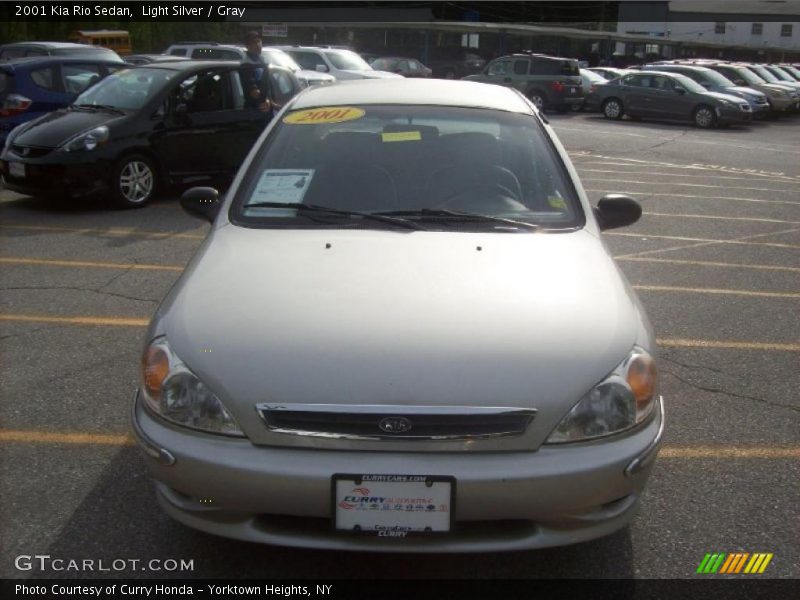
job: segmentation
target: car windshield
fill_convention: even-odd
[[[570,179],[540,122],[530,115],[483,109],[437,106],[369,105],[361,106],[327,107],[290,112],[278,123],[248,169],[231,208],[231,222],[251,227],[388,227],[376,219],[354,219],[318,211],[319,207],[400,217],[428,229],[531,231],[530,223],[550,229],[574,228],[584,223],[583,213]],[[313,205],[315,211],[297,210],[298,204]],[[519,222],[523,227],[512,227],[502,219]]]
[[[357,70],[361,71],[366,70],[372,70],[372,67],[357,54],[349,51],[329,51],[325,53],[336,69],[345,70]]]
[[[770,83],[775,83],[779,82],[779,79],[766,69],[758,65],[753,65],[749,68],[755,71],[758,75],[766,81]]]
[[[701,73],[701,77],[715,85],[722,87],[731,87],[735,85],[731,80],[719,73],[711,69],[702,69]]]
[[[295,71],[302,69],[292,57],[282,51],[274,49],[262,49],[262,54],[270,65],[274,65],[286,68]]]
[[[780,69],[776,67],[767,68],[768,72],[772,73],[778,80],[788,82],[793,82],[794,80]]]
[[[129,110],[136,110],[140,108],[171,79],[175,76],[176,72],[165,69],[143,68],[134,68],[120,71],[107,77],[96,84],[83,93],[74,101],[74,105],[87,105],[110,106],[118,109]]]
[[[756,85],[765,83],[765,80],[754,73],[748,69],[743,67],[735,67],[734,69],[735,73],[743,79],[747,84],[752,85]]]
[[[705,88],[687,76],[675,73],[670,74],[675,78],[677,82],[681,84],[687,91],[695,93],[704,93],[708,91]]]

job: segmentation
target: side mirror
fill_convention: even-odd
[[[746,82],[742,79],[735,79],[734,82],[737,86],[745,86],[746,84]]]
[[[618,194],[607,194],[599,200],[596,208],[594,208],[594,213],[601,231],[627,226],[632,224],[638,221],[642,213],[642,209],[639,203],[626,195]]]
[[[680,95],[682,95],[686,94],[686,90],[685,89],[680,87],[676,87],[675,90],[676,93]]]
[[[708,82],[701,82],[700,85],[705,88],[708,89],[712,88],[711,87],[711,84]]]
[[[187,190],[181,195],[180,200],[181,207],[188,213],[193,216],[211,222],[215,220],[221,206],[219,198],[219,193],[216,189],[208,187],[194,187]]]
[[[315,68],[316,71],[325,73],[329,70],[327,66],[323,64],[317,64]]]

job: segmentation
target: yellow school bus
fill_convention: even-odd
[[[122,55],[126,55],[132,52],[129,32],[124,30],[79,30],[71,33],[69,41],[82,44],[102,46],[113,50]]]

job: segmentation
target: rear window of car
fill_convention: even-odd
[[[35,69],[30,72],[30,78],[37,87],[50,91],[55,91],[55,70],[52,66],[43,68]]]
[[[299,110],[286,114],[270,135],[248,169],[231,209],[231,222],[251,227],[311,227],[342,226],[342,220],[316,214],[314,219],[294,208],[253,206],[261,202],[299,203],[366,212],[417,211],[428,208],[469,212],[538,224],[553,229],[573,228],[586,222],[568,173],[539,121],[530,115],[483,109],[433,106],[367,105]],[[461,226],[486,227],[486,222]]]
[[[579,66],[577,61],[569,61],[541,58],[543,59],[534,59],[532,73],[540,75],[579,76]]]

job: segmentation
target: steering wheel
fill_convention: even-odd
[[[447,208],[467,211],[492,213],[521,211],[528,210],[522,201],[521,186],[517,177],[509,170],[503,167],[493,165],[468,168],[452,166],[438,170],[432,175],[428,190],[432,208]]]

